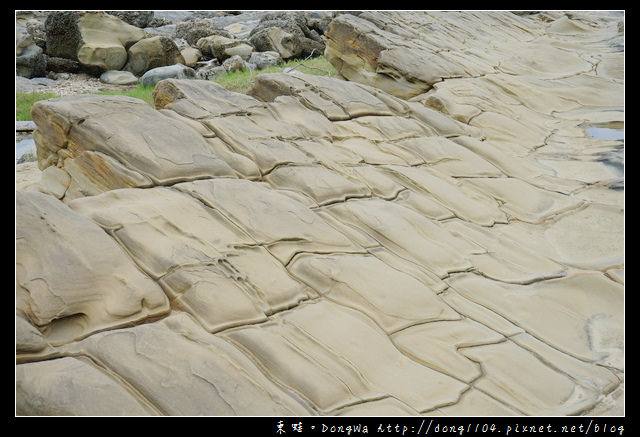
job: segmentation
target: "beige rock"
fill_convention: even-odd
[[[481,363],[486,373],[485,377],[476,382],[474,386],[493,397],[505,403],[512,405],[526,415],[548,415],[552,410],[564,415],[577,414],[592,407],[598,399],[598,393],[589,387],[576,383],[569,375],[557,371],[543,360],[536,358],[531,358],[529,352],[510,342],[505,342],[496,344],[464,349],[463,354],[471,359]],[[537,375],[531,379],[530,375]]]
[[[474,189],[468,185],[426,168],[404,167],[395,166],[391,167],[396,175],[407,184],[432,196],[461,219],[482,225],[491,226],[497,223],[505,223],[507,219],[506,215],[500,209],[497,202],[482,192]]]
[[[409,407],[393,398],[386,398],[379,400],[374,400],[345,407],[335,412],[337,416],[411,416],[417,415],[417,412]]]
[[[141,273],[122,249],[106,234],[92,222],[73,211],[53,197],[39,193],[17,191],[16,196],[16,306],[36,327],[40,328],[49,343],[59,344],[83,337],[100,330],[122,326],[166,314],[169,310],[167,299],[161,288],[147,276]]]
[[[202,52],[197,48],[190,46],[188,46],[181,49],[180,52],[184,60],[183,64],[190,67],[195,67],[198,61],[202,60]]]
[[[58,359],[22,364],[16,368],[16,414],[32,416],[139,416],[156,415],[157,411],[147,406],[144,401],[136,398],[125,385],[84,360],[71,357],[65,357]],[[92,389],[86,390],[87,385]]]
[[[342,174],[332,171],[323,166],[281,166],[270,173],[265,179],[277,188],[299,191],[311,197],[319,204],[323,204],[343,201],[348,198],[361,197],[367,197],[372,194],[366,185],[358,181],[351,180]]]
[[[476,323],[469,319],[461,319],[450,321],[439,321],[410,327],[394,335],[392,339],[400,350],[417,361],[423,363],[429,367],[469,383],[482,376],[483,372],[481,366],[464,356],[463,348],[476,346],[482,344],[490,344],[504,340],[503,336],[481,324]]]
[[[120,376],[164,415],[222,416],[245,415],[266,416],[307,415],[309,410],[288,393],[270,381],[248,357],[226,341],[205,331],[186,314],[177,311],[161,322],[101,333],[73,345],[73,351],[89,355]]]
[[[140,100],[122,96],[105,96],[80,95],[63,99],[53,99],[36,103],[32,110],[34,120],[38,128],[33,134],[37,146],[39,168],[44,169],[52,164],[65,168],[71,179],[73,197],[95,194],[117,188],[168,184],[201,177],[224,176],[235,176],[235,172],[223,161],[214,155],[204,139],[195,131],[180,121],[163,116]],[[175,141],[180,141],[183,147],[174,147]]]
[[[621,346],[618,340],[622,334],[624,319],[621,305],[624,300],[623,287],[598,273],[572,274],[564,278],[538,282],[524,286],[516,286],[489,280],[473,274],[465,274],[454,277],[449,282],[453,288],[467,298],[496,312],[538,338],[571,355],[584,360],[601,361]],[[610,331],[604,344],[595,345],[588,329],[593,329],[597,332]],[[599,324],[599,320],[607,320],[607,323]]]
[[[139,266],[152,277],[158,279],[179,266],[213,262],[223,258],[227,252],[232,252],[235,245],[250,245],[256,241],[227,219],[219,210],[212,208],[174,188],[155,187],[143,190],[129,189],[115,190],[95,196],[78,199],[70,203],[72,209],[94,221],[103,228],[112,230],[116,238],[123,244]]]
[[[170,37],[166,36],[155,36],[142,39],[127,49],[127,63],[121,68],[138,76],[151,69],[163,66],[178,64],[185,64],[184,58],[176,45]]]
[[[44,339],[41,334],[37,329],[21,316],[16,315],[16,323],[15,327],[16,335],[16,355],[22,354],[39,352],[48,347],[48,343]]]
[[[391,202],[378,199],[351,201],[331,207],[330,211],[337,219],[360,229],[379,242],[390,251],[402,258],[422,266],[440,277],[444,277],[451,272],[470,269],[472,265],[465,254],[473,250],[473,246],[464,241],[456,239],[442,227],[414,211]]]
[[[324,301],[303,306],[262,329],[252,327],[231,331],[228,336],[250,350],[253,357],[263,363],[275,378],[290,386],[323,410],[331,410],[358,400],[374,399],[386,392],[415,410],[420,411],[453,401],[465,386],[457,381],[419,365],[399,352],[375,323],[361,313],[336,304]],[[353,340],[367,338],[367,344]],[[318,384],[311,381],[323,381]],[[360,375],[367,375],[366,380]]]
[[[545,237],[558,255],[559,259],[570,265],[575,265],[593,269],[600,269],[616,265],[621,265],[624,261],[624,219],[623,208],[603,206],[596,204],[592,204],[573,213],[562,216],[545,231]],[[590,236],[587,242],[584,238],[585,233]]]
[[[524,181],[514,178],[474,178],[469,180],[472,185],[479,186],[485,192],[489,193],[500,202],[500,208],[512,217],[525,222],[534,223],[540,223],[555,215],[576,209],[582,205],[582,201],[563,195],[538,188]]]
[[[220,35],[213,35],[201,38],[197,41],[196,46],[202,53],[208,56],[217,58],[221,62],[235,55],[239,56],[245,60],[250,56],[254,49],[253,46],[239,39],[230,38]]]
[[[263,245],[281,262],[285,264],[298,252],[303,251],[315,252],[348,251],[360,251],[356,245],[325,222],[316,214],[301,203],[266,186],[244,180],[218,179],[198,181],[176,185],[175,188],[190,194],[207,205],[220,211],[255,241]]]
[[[41,191],[47,194],[50,194],[59,199],[63,198],[68,188],[71,181],[71,178],[67,172],[59,167],[50,166],[45,168],[41,175],[39,186],[41,187]]]
[[[513,408],[507,406],[501,401],[497,400],[481,391],[475,388],[471,388],[463,394],[458,402],[450,406],[443,407],[435,410],[445,416],[456,416],[460,417],[471,416],[478,416],[483,417],[487,416],[496,417],[523,416],[520,412]],[[482,425],[477,428],[482,430]]]
[[[526,284],[540,280],[566,276],[567,268],[530,248],[527,244],[519,240],[513,240],[506,236],[498,235],[487,228],[457,220],[452,220],[447,222],[445,226],[452,234],[473,244],[479,249],[471,253],[469,257],[475,268],[487,277],[508,283]]]
[[[37,162],[27,162],[16,165],[15,175],[15,179],[16,189],[28,190],[29,189],[37,189],[37,187],[42,175],[42,171],[38,167]]]
[[[360,254],[343,254],[322,256],[302,255],[295,260],[290,268],[292,273],[330,300],[345,306],[355,308],[367,315],[386,331],[391,333],[415,324],[439,320],[458,319],[459,315],[437,297],[431,289],[410,275],[394,269],[377,258]],[[406,306],[404,302],[415,302],[413,306]]]
[[[120,70],[127,61],[127,52],[126,47],[140,40],[145,36],[143,30],[124,22],[116,17],[104,12],[94,11],[87,11],[80,14],[78,21],[78,26],[81,36],[81,42],[77,49],[77,57],[79,62],[86,66],[97,67],[104,71],[111,70]]]

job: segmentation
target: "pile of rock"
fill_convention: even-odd
[[[68,73],[87,73],[107,83],[122,85],[140,83],[150,86],[165,78],[187,78],[210,79],[226,72],[243,69],[262,69],[288,59],[320,55],[325,51],[322,35],[333,15],[331,12],[262,12],[232,13],[205,11],[157,13],[153,11],[66,11],[38,12],[16,12],[16,75],[27,79],[46,77],[54,79],[68,77]]]

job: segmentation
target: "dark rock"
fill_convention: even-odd
[[[46,75],[46,57],[40,47],[34,44],[33,44],[21,50],[21,55],[16,56],[16,74],[24,77],[31,78]]]
[[[282,11],[265,14],[258,25],[251,31],[249,40],[253,44],[257,51],[278,51],[283,59],[288,59],[312,55],[317,56],[322,54],[324,50],[324,42],[318,32],[308,27],[303,12]]]
[[[317,32],[321,35],[325,33],[328,27],[329,23],[334,17],[334,12],[330,11],[305,11],[304,14],[308,28]]]
[[[46,48],[45,52],[48,56],[55,57],[65,58],[77,61],[77,52],[82,39],[77,25],[78,17],[78,13],[74,11],[54,11],[49,14],[46,19],[44,24],[46,37]]]
[[[144,28],[148,26],[154,18],[154,11],[105,11],[108,13],[119,18],[120,19],[125,22],[140,28]]]
[[[175,37],[184,39],[191,46],[195,46],[199,39],[205,37],[213,35],[220,35],[231,38],[231,35],[225,30],[218,27],[209,20],[203,19],[205,20],[189,21],[181,22],[176,25]]]
[[[270,51],[268,52],[256,52],[252,53],[247,62],[254,65],[258,69],[262,69],[280,64],[283,61],[279,53],[274,51]]]
[[[48,56],[46,66],[47,71],[58,73],[58,72],[77,73],[81,71],[81,64],[77,61],[65,58]]]
[[[55,85],[55,80],[44,77],[35,77],[30,79],[23,76],[16,76],[16,91],[23,92],[29,92],[36,91],[40,88],[47,87]]]
[[[140,79],[141,84],[144,86],[153,86],[161,80],[170,78],[181,79],[193,79],[196,77],[195,70],[182,64],[174,64],[176,65],[165,66],[152,69],[146,72]]]

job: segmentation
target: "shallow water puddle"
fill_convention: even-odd
[[[624,140],[624,129],[618,129],[606,127],[599,127],[592,126],[584,129],[590,137],[595,139],[608,140]]]
[[[35,143],[31,135],[27,135],[16,141],[16,164],[23,155],[27,153],[32,152],[35,157],[36,152],[36,148]]]

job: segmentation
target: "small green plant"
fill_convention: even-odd
[[[245,70],[230,72],[215,79],[215,81],[224,87],[228,90],[245,94],[252,88],[258,75],[266,73],[276,73],[294,69],[303,73],[318,75],[329,76],[335,75],[337,71],[333,65],[328,62],[324,56],[319,56],[314,58],[310,58],[303,60],[297,59],[288,61],[282,64],[256,71],[250,70]]]
[[[135,88],[129,90],[119,91],[102,91],[97,94],[110,95],[123,95],[139,99],[144,101],[153,107],[154,106],[153,95],[152,95],[154,88],[153,86],[149,87],[146,87],[139,83]]]
[[[253,86],[257,75],[265,73],[276,73],[294,69],[303,73],[327,76],[332,76],[336,74],[336,70],[323,55],[313,58],[291,60],[279,65],[256,71],[252,70],[245,70],[228,73],[215,79],[215,81],[230,91],[246,94]],[[16,92],[16,121],[22,121],[31,120],[31,107],[36,101],[59,97],[58,95],[51,93],[25,92]],[[146,102],[154,108],[153,93],[154,87],[145,87],[140,84],[133,88],[120,91],[103,91],[93,94],[124,95],[140,99]]]
[[[43,100],[60,97],[59,95],[52,93],[26,92],[16,92],[16,121],[24,121],[31,120],[31,106],[38,101]],[[145,87],[140,84],[135,87],[136,88],[120,91],[103,91],[94,93],[92,94],[111,95],[124,95],[140,99],[146,102],[153,107],[154,105],[152,93],[153,93],[154,87]]]
[[[31,120],[31,116],[30,111],[33,104],[38,101],[58,97],[56,94],[50,93],[26,92],[16,92],[16,121],[26,121]]]

